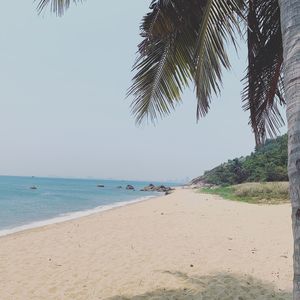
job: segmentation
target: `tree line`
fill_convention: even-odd
[[[287,144],[288,138],[286,134],[274,139],[268,139],[265,144],[257,147],[255,149],[250,155],[243,157],[232,159],[208,171],[205,171],[203,175],[193,180],[192,183],[197,183],[201,182],[216,185],[230,185],[239,184],[247,182],[263,182],[284,181],[288,181],[287,166],[288,157]]]

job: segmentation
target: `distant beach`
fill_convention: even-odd
[[[292,240],[289,204],[271,206],[250,204],[224,200],[217,196],[200,194],[193,189],[180,189],[171,194],[111,210],[72,220],[23,231],[0,238],[0,299],[10,300],[41,299],[173,299],[291,299],[292,265]]]

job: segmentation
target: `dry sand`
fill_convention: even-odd
[[[291,299],[290,293],[292,277],[292,243],[290,213],[290,205],[260,206],[223,200],[215,196],[196,193],[194,190],[180,189],[173,194],[67,222],[30,230],[0,238],[0,300],[59,299],[202,299],[236,300],[259,299]]]

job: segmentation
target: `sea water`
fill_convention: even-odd
[[[150,183],[148,182],[126,181],[115,180],[75,179],[49,178],[0,176],[0,236],[1,236],[26,229],[64,221],[91,214],[97,212],[140,201],[159,195],[159,193],[151,192],[143,192],[139,190]],[[133,185],[136,190],[125,190],[128,184]],[[104,187],[97,187],[97,185],[104,185]],[[155,185],[161,184],[153,182]],[[31,189],[31,187],[36,187],[36,189]],[[173,185],[168,183],[164,185]]]

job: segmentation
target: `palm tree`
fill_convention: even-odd
[[[292,216],[294,243],[294,290],[293,294],[294,300],[300,299],[300,117],[300,31],[300,1],[296,0],[279,0],[279,4],[281,13],[281,23],[283,46],[283,55],[284,67],[283,71],[284,77],[284,88],[287,101],[288,140],[288,153],[289,157],[288,166],[288,170],[290,185],[290,196],[292,207]]]
[[[289,163],[288,167],[290,184],[294,241],[294,299],[300,299],[300,34],[300,0],[152,0],[149,13],[143,18],[141,29],[143,40],[139,46],[139,55],[133,67],[135,74],[128,94],[135,96],[131,106],[138,124],[147,118],[153,121],[170,113],[180,101],[183,89],[190,84],[194,84],[197,101],[197,118],[205,116],[209,109],[212,95],[220,92],[223,68],[230,69],[230,64],[226,51],[226,44],[230,42],[237,46],[239,35],[247,35],[248,55],[248,66],[244,81],[245,86],[242,97],[244,109],[250,111],[250,121],[257,145],[263,144],[267,135],[271,136],[277,133],[278,128],[284,123],[277,105],[285,105],[285,98],[287,103],[287,110],[289,145]],[[39,0],[38,10],[42,11],[49,4],[53,12],[61,16],[69,6],[72,0]],[[74,4],[82,0],[73,0]]]

